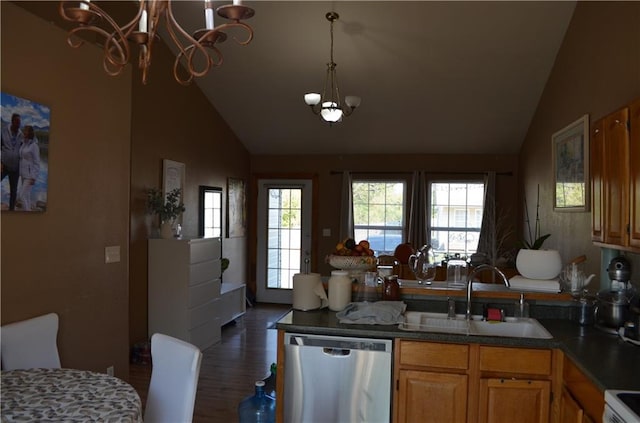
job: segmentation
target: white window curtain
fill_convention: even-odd
[[[496,234],[496,197],[495,193],[496,187],[496,172],[487,172],[485,179],[485,194],[483,215],[479,239],[477,252],[485,254],[489,263],[495,265],[499,257],[498,256]]]
[[[414,171],[412,178],[412,189],[410,203],[410,210],[407,240],[416,250],[425,245],[430,243],[428,238],[430,224],[427,198],[427,186],[425,172],[421,171]]]
[[[340,213],[340,237],[347,237],[354,238],[354,222],[353,205],[352,182],[352,176],[350,172],[344,170],[342,178],[341,208]]]

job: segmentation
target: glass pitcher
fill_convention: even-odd
[[[436,275],[436,265],[435,256],[431,246],[428,244],[421,247],[416,254],[410,256],[408,261],[409,267],[414,274],[419,283],[430,284],[434,279]]]

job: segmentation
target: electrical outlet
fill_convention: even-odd
[[[105,247],[105,264],[121,262],[120,261],[120,247],[121,246],[118,245],[114,246],[109,246]]]
[[[111,366],[107,367],[107,374],[110,376],[114,376],[114,366]]]

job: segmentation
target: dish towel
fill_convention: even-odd
[[[559,279],[543,280],[525,278],[524,276],[517,275],[509,279],[510,284],[512,289],[522,291],[547,292],[550,293],[558,293],[561,291],[560,286]]]
[[[353,324],[369,324],[392,325],[398,324],[404,322],[403,314],[407,307],[405,303],[401,301],[380,301],[376,302],[356,302],[348,304],[346,308],[335,315],[339,319],[340,323]]]

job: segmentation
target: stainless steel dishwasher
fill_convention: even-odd
[[[392,344],[392,340],[325,336],[306,334],[285,333],[285,347],[284,422],[289,423],[360,423],[385,422],[390,422]]]

